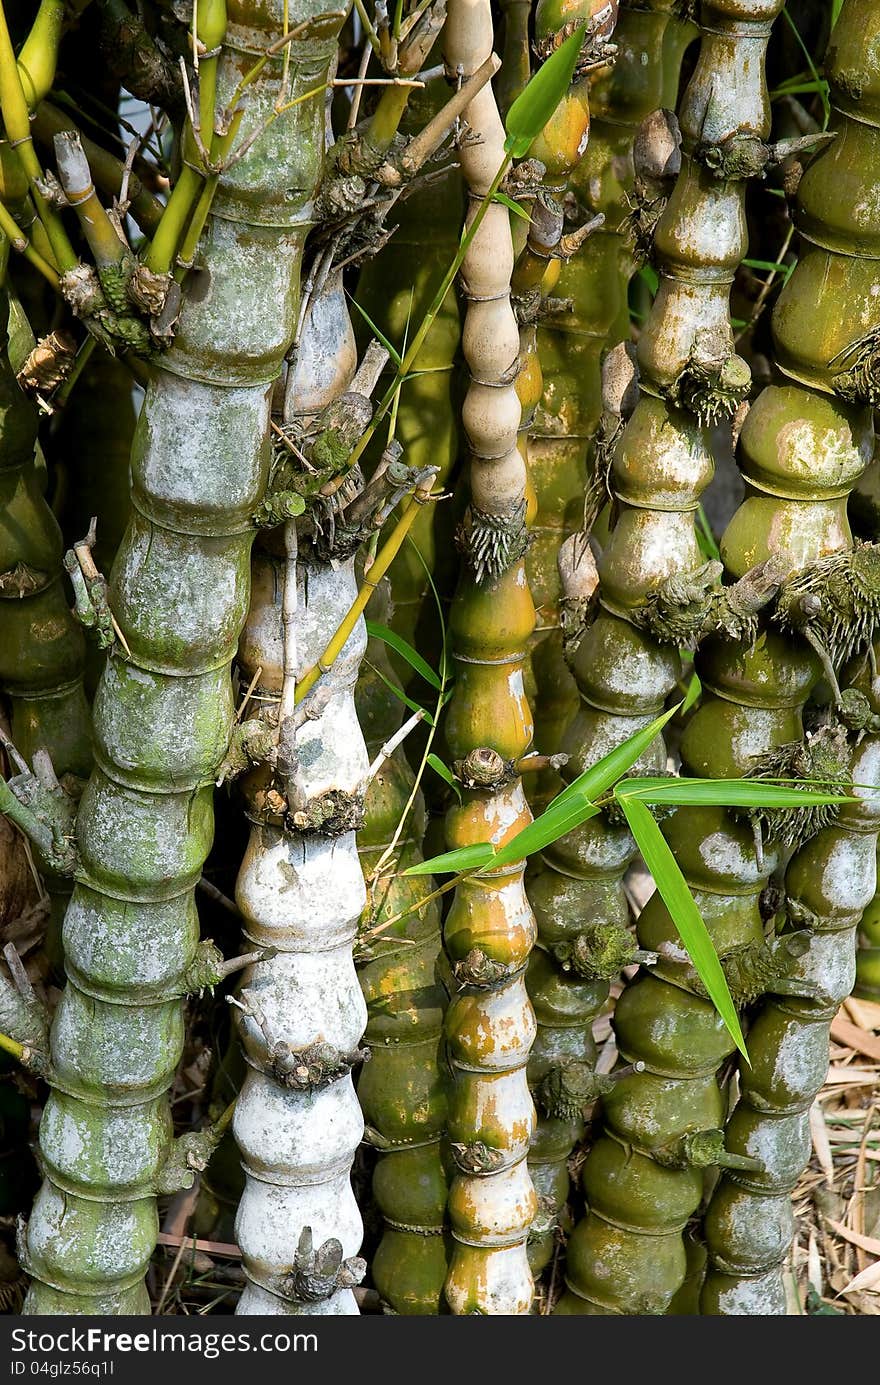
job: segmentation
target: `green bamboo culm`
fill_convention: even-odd
[[[784,584],[772,620],[786,633],[789,653],[774,687],[779,700],[809,640],[822,658],[827,686],[833,694],[845,658],[859,652],[866,666],[833,702],[851,734],[842,769],[858,800],[792,855],[785,874],[783,907],[788,933],[800,928],[806,945],[779,981],[771,981],[747,1036],[752,1066],[740,1068],[740,1100],[728,1124],[729,1148],[761,1159],[761,1172],[731,1170],[717,1187],[704,1219],[710,1266],[701,1301],[703,1314],[783,1314],[786,1310],[782,1267],[794,1229],[790,1195],[810,1154],[809,1109],[826,1076],[829,1024],[855,981],[855,929],[875,890],[878,815],[877,684],[865,657],[877,611],[870,547],[852,550],[846,513],[848,493],[872,458],[872,409],[880,398],[876,346],[880,333],[876,286],[880,242],[876,171],[880,134],[880,13],[868,0],[845,0],[825,57],[836,138],[809,166],[799,186],[795,218],[802,244],[800,259],[777,303],[771,324],[782,383],[766,388],[750,411],[739,447],[747,498],[723,537],[721,554],[733,575],[754,555],[783,557],[796,574]],[[843,599],[843,641],[832,638]]]
[[[425,1315],[444,1311],[443,1289],[448,1266],[446,1215],[449,1154],[444,1142],[448,1095],[447,1071],[442,1052],[443,1020],[447,998],[439,973],[441,946],[439,902],[420,904],[434,886],[431,877],[404,878],[400,872],[422,860],[425,813],[423,798],[415,788],[404,745],[398,745],[379,767],[367,790],[358,848],[367,883],[368,904],[355,956],[369,1015],[365,1037],[373,1055],[358,1079],[358,1094],[366,1124],[366,1139],[379,1151],[372,1194],[386,1225],[370,1266],[374,1284],[393,1313]],[[373,636],[356,692],[356,707],[372,761],[401,725],[400,703],[389,698],[386,680],[394,677],[385,645]],[[400,916],[397,923],[385,931],[383,922]],[[386,622],[391,612],[378,608]]]
[[[516,386],[522,408],[519,444],[528,468],[530,541],[526,568],[536,608],[536,620],[526,672],[528,696],[535,716],[535,743],[545,755],[557,752],[566,711],[572,712],[577,697],[562,658],[558,631],[560,587],[556,556],[562,539],[578,527],[582,510],[583,462],[575,445],[562,456],[532,450],[536,412],[546,392],[553,398],[560,384],[553,371],[545,383],[545,355],[558,373],[559,359],[547,351],[539,325],[566,257],[585,258],[588,251],[581,242],[582,224],[566,229],[565,200],[573,172],[585,157],[590,137],[590,74],[607,48],[618,10],[606,0],[577,0],[573,3],[543,0],[534,7],[534,49],[544,58],[557,49],[575,23],[585,26],[577,78],[532,146],[529,154],[545,170],[527,205],[530,221],[514,220],[512,227],[517,255],[512,278],[513,300],[520,331],[520,370]],[[537,810],[559,785],[553,773],[530,778],[528,799]],[[508,18],[508,30],[515,33],[509,21],[520,13],[515,5]],[[580,398],[581,382],[573,398]]]
[[[526,558],[527,580],[537,609],[525,670],[527,695],[534,714],[535,743],[543,755],[559,749],[557,688],[559,669],[554,667],[550,644],[555,634],[558,644],[559,590],[556,556],[571,511],[565,500],[582,493],[583,481],[576,465],[558,473],[544,458],[533,457],[531,445],[535,413],[545,389],[538,323],[545,295],[558,278],[565,225],[563,200],[572,171],[583,157],[590,137],[589,81],[582,71],[529,151],[544,168],[540,187],[529,204],[530,218],[523,238],[521,222],[513,222],[514,242],[521,241],[512,276],[513,299],[520,335],[520,371],[515,385],[522,410],[518,444],[527,467],[530,544]],[[567,1122],[560,1140],[560,1122],[552,1116],[541,1118],[540,1086],[562,1050],[569,1053],[571,1028],[546,1025],[547,1009],[529,987],[529,996],[536,1013],[537,1031],[528,1066],[528,1078],[539,1116],[529,1155],[529,1168],[539,1200],[539,1212],[529,1232],[528,1253],[531,1270],[536,1277],[553,1256],[557,1218],[569,1192],[565,1162],[575,1140]],[[562,4],[547,0],[535,6],[535,49],[544,57],[566,38],[566,24],[583,23],[586,35],[581,55],[605,44],[616,17],[616,9],[608,4]],[[523,14],[515,4],[508,8],[506,62],[513,60],[512,43],[516,36],[528,47],[529,37],[516,22]],[[539,807],[550,774],[530,775],[527,790],[531,807]],[[531,954],[541,977],[539,950]],[[592,554],[584,552],[592,567]]]
[[[24,1238],[24,1261],[32,1278],[27,1313],[141,1313],[150,1310],[143,1277],[158,1235],[156,1197],[191,1180],[193,1166],[173,1144],[167,1095],[183,1044],[183,995],[204,983],[203,968],[195,967],[199,934],[193,892],[212,838],[212,786],[228,743],[233,709],[229,669],[248,604],[252,516],[265,488],[269,459],[269,392],[295,330],[301,253],[323,155],[324,102],[308,99],[284,109],[236,164],[221,174],[184,300],[174,345],[152,373],[132,453],[132,516],[111,576],[109,600],[131,655],[113,649],[97,691],[94,710],[96,766],[78,810],[78,879],[63,931],[68,982],[53,1025],[49,1098],[39,1132],[45,1178]],[[326,15],[320,4],[230,2],[217,71],[218,109],[289,24],[314,23],[290,45],[290,100],[322,88],[335,53],[341,14]],[[240,125],[243,139],[274,111],[284,68],[282,54],[270,58],[248,88]]]
[[[43,493],[42,480],[36,464],[37,404],[23,393],[14,375],[35,343],[18,302],[10,298],[4,281],[10,247],[4,236],[0,248],[3,276],[0,316],[3,338],[0,348],[0,424],[3,442],[0,464],[0,685],[10,702],[13,742],[25,761],[32,765],[35,752],[47,752],[56,777],[72,776],[77,787],[87,778],[92,764],[90,717],[83,686],[85,647],[83,632],[71,612],[62,559],[64,546],[60,529]],[[70,882],[57,862],[38,852],[38,861],[51,902],[50,953],[59,962],[61,922],[70,893]]]
[[[582,157],[574,164],[567,188],[569,200],[576,206],[575,225],[600,215],[605,218],[578,253],[561,262],[538,325],[537,342],[546,386],[528,434],[532,475],[548,474],[547,503],[541,505],[533,527],[538,532],[529,560],[538,599],[553,591],[551,607],[560,600],[559,579],[554,570],[560,540],[581,527],[585,474],[593,478],[596,460],[597,433],[602,415],[601,364],[603,352],[630,337],[627,287],[637,264],[628,221],[634,185],[633,142],[641,122],[659,107],[675,107],[683,51],[696,33],[694,26],[677,18],[678,0],[623,0],[614,34],[615,60],[589,74],[590,138]],[[536,653],[543,699],[548,700],[547,685],[554,691],[540,745],[553,751],[576,708],[577,698],[570,680],[553,676],[562,662],[558,636],[548,638],[549,650]],[[555,532],[541,539],[542,521]],[[543,720],[536,707],[536,727]]]
[[[615,446],[609,478],[620,512],[599,562],[600,608],[573,655],[583,706],[564,744],[576,749],[568,768],[576,773],[659,712],[681,673],[679,647],[695,639],[704,620],[726,625],[728,608],[716,582],[693,615],[694,626],[664,620],[669,583],[702,569],[693,523],[699,495],[714,473],[709,425],[731,414],[749,386],[749,367],[735,354],[729,316],[729,289],[747,243],[744,209],[746,177],[757,169],[729,154],[761,143],[769,131],[770,111],[762,65],[772,23],[782,0],[737,0],[702,9],[699,59],[681,105],[682,167],[654,235],[653,250],[660,273],[660,289],[638,344],[641,396]],[[555,1311],[567,1314],[664,1313],[687,1273],[683,1230],[702,1198],[703,1166],[727,1159],[718,1132],[724,1113],[716,1073],[734,1043],[710,1000],[644,968],[618,999],[613,1025],[623,1062],[644,1068],[621,1076],[602,1100],[603,1131],[583,1167],[583,1185],[589,1209],[568,1240],[565,1293]],[[581,876],[604,865],[609,885],[617,889],[636,848],[624,826],[613,821],[583,841]],[[596,942],[585,935],[586,965],[609,950],[611,930],[599,930]],[[649,762],[648,774],[665,772],[666,753],[659,738]],[[726,949],[745,942],[734,929],[715,943]]]
[[[645,9],[622,6],[613,39],[619,52],[613,67],[593,73],[590,84],[591,128],[587,150],[573,169],[568,187],[577,200],[579,224],[601,212],[606,220],[574,257],[563,263],[553,293],[573,305],[540,319],[536,339],[544,377],[544,393],[528,432],[529,469],[538,495],[537,537],[528,554],[530,583],[548,627],[531,660],[541,693],[536,712],[536,740],[542,751],[559,749],[576,719],[579,687],[591,666],[577,665],[574,679],[564,663],[560,614],[570,612],[573,629],[594,581],[591,551],[582,538],[568,542],[572,563],[556,573],[560,539],[580,528],[583,518],[585,481],[601,413],[601,359],[603,351],[628,337],[627,287],[634,261],[625,225],[633,178],[632,145],[637,125],[675,89],[683,39],[691,30],[671,19],[668,0]],[[569,1194],[568,1157],[596,1095],[592,1022],[607,1000],[611,980],[632,951],[623,933],[630,917],[621,879],[629,856],[608,847],[609,825],[599,818],[547,848],[527,882],[529,898],[537,918],[539,944],[532,956],[527,984],[539,1027],[528,1070],[541,1116],[529,1164],[547,1216],[556,1219]],[[580,939],[589,920],[608,930],[624,945],[591,962]],[[553,1228],[532,1237],[531,1254],[534,1269],[552,1254]],[[589,685],[579,689],[589,701]]]
[[[0,616],[3,626],[0,684],[11,700],[13,740],[28,762],[41,746],[49,752],[57,775],[87,776],[91,766],[89,716],[81,682],[85,649],[83,632],[71,614],[62,565],[63,539],[44,495],[35,459],[38,417],[36,404],[23,393],[15,376],[35,342],[17,300],[10,298],[4,286],[1,310],[3,334],[2,363],[3,459],[2,527],[3,551],[0,557]],[[10,247],[4,236],[0,248],[4,282]]]

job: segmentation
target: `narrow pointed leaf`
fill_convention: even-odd
[[[702,694],[702,685],[698,676],[695,672],[691,677],[682,707],[683,714],[688,712],[695,704]]]
[[[398,634],[384,625],[367,620],[365,625],[370,636],[377,638],[394,650],[416,672],[437,691],[441,691],[441,682],[439,676],[412,646]]]
[[[492,864],[497,867],[514,863],[540,851],[569,832],[574,830],[601,810],[583,797],[576,796],[568,800],[555,811],[550,807],[538,818],[523,829],[497,851]]]
[[[453,790],[460,801],[461,799],[461,792],[458,784],[454,776],[451,771],[442,760],[435,753],[431,752],[426,757],[426,762],[440,778],[444,780]]]
[[[504,193],[499,191],[495,193],[493,200],[504,205],[514,214],[528,223],[531,219],[529,214],[521,205]]]
[[[365,659],[364,664],[377,674],[381,680],[397,698],[413,712],[421,711],[424,715],[423,719],[429,727],[433,727],[435,723],[434,716],[417,702],[407,696],[403,690],[383,673],[376,665]]]
[[[669,911],[680,937],[707,992],[740,1052],[748,1060],[748,1055],[738,1017],[720,961],[700,912],[670,848],[649,810],[639,798],[622,798],[621,805],[632,833],[660,894]]]
[[[637,798],[643,802],[681,806],[711,806],[753,808],[795,808],[845,803],[853,801],[849,795],[766,780],[750,779],[708,780],[693,778],[631,778],[615,786],[614,797],[621,802],[629,798]]]
[[[531,145],[549,121],[571,84],[584,36],[584,26],[580,25],[540,67],[510,107],[505,123],[506,134],[505,151],[517,159],[525,156]]]
[[[701,551],[707,559],[716,561],[720,560],[720,550],[706,515],[704,507],[700,504],[697,510],[696,520],[697,538]]]
[[[473,844],[444,853],[424,862],[418,863],[401,872],[405,876],[451,873],[456,874],[485,867],[494,863],[495,852],[491,842]]]
[[[387,350],[392,361],[399,368],[402,363],[402,358],[400,354],[389,340],[374,323],[366,311],[355,299],[351,297],[350,301],[365,321],[373,334],[383,347]]]
[[[553,799],[548,807],[548,811],[574,797],[593,801],[610,788],[622,777],[648,748],[665,725],[679,708],[676,706],[656,719],[643,729],[635,733],[574,780]]]

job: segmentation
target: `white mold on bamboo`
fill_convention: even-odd
[[[350,1182],[352,1160],[364,1133],[350,1068],[366,1025],[366,1008],[352,958],[353,941],[366,898],[353,829],[333,835],[290,831],[266,807],[257,774],[246,788],[252,827],[235,894],[245,922],[246,944],[276,948],[276,955],[251,967],[243,979],[240,1029],[249,1070],[235,1110],[234,1130],[247,1180],[235,1224],[248,1283],[236,1311],[241,1314],[356,1314],[352,1287],[364,1270],[357,1258],[363,1227]],[[354,687],[367,641],[361,620],[314,696],[312,713],[296,731],[296,793],[303,805],[334,791],[357,798],[369,761],[355,712]],[[295,370],[287,381],[285,415],[287,419],[312,417],[346,389],[355,369],[354,344],[340,283],[334,280],[312,307]],[[297,678],[314,665],[357,595],[352,559],[336,564],[322,562],[304,542],[298,556],[294,670]],[[281,698],[285,653],[282,617],[285,559],[275,553],[274,533],[255,555],[252,605],[239,650],[239,665],[246,684],[261,667],[257,694]]]

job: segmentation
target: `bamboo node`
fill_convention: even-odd
[[[553,952],[563,971],[571,971],[584,979],[612,980],[636,959],[637,944],[631,933],[623,925],[611,924],[590,924],[571,939],[554,944]]]
[[[734,1003],[740,1008],[752,1003],[766,993],[779,993],[780,984],[789,979],[799,960],[808,950],[812,933],[804,930],[747,945],[730,953],[722,959],[722,966]],[[706,990],[696,975],[690,984],[695,993],[706,996]],[[798,994],[803,994],[803,983],[798,979]]]
[[[876,328],[850,344],[832,358],[830,365],[839,367],[833,375],[833,385],[836,393],[848,402],[870,405],[875,408],[880,407],[880,328]]]
[[[535,38],[532,45],[535,54],[543,63],[573,34],[582,28],[583,37],[574,72],[574,81],[578,80],[588,72],[596,68],[613,66],[618,50],[611,37],[617,18],[617,6],[607,2],[598,13],[591,16],[587,24],[580,18],[569,20],[559,29],[549,34]]]
[[[694,150],[694,157],[716,176],[725,181],[734,181],[765,177],[766,170],[802,153],[814,151],[817,146],[828,143],[836,137],[836,131],[817,131],[806,135],[769,144],[752,134],[743,132],[733,134],[720,143],[699,143]]]
[[[274,1038],[255,993],[249,989],[243,989],[239,997],[227,996],[227,1002],[242,1012],[246,1019],[252,1020],[262,1034],[266,1044],[266,1054],[263,1067],[280,1085],[291,1090],[316,1091],[340,1079],[357,1066],[369,1061],[372,1052],[365,1046],[347,1053],[322,1040],[317,1040],[302,1049],[296,1049],[286,1040]]]
[[[45,1006],[36,995],[13,944],[9,943],[3,948],[11,976],[10,980],[0,971],[0,1027],[5,1051],[10,1052],[25,1067],[43,1076],[50,1074],[49,1047],[49,1017]]]
[[[301,1303],[317,1303],[329,1298],[340,1289],[352,1288],[361,1283],[366,1273],[366,1261],[358,1256],[344,1259],[342,1243],[336,1238],[329,1238],[315,1250],[311,1226],[305,1226],[301,1232],[292,1268],[283,1278],[283,1295]]]
[[[470,566],[477,584],[496,579],[523,557],[529,547],[529,537],[526,525],[526,502],[524,498],[508,510],[501,513],[492,513],[481,510],[472,503],[468,508],[455,536],[457,547]]]
[[[18,561],[14,567],[0,574],[0,597],[15,597],[22,598],[38,591],[47,586],[50,580],[49,574],[37,570],[29,566],[26,562]]]
[[[857,542],[853,549],[831,554],[819,560],[785,580],[780,590],[773,619],[782,629],[800,633],[818,653],[838,705],[842,700],[836,671],[858,652],[869,650],[880,616],[880,545]]]
[[[537,1211],[528,1231],[527,1244],[533,1244],[555,1230],[559,1223],[560,1218],[555,1199],[551,1195],[542,1193],[537,1196]]]
[[[172,1142],[162,1163],[156,1171],[155,1191],[159,1195],[173,1194],[192,1187],[197,1173],[205,1170],[222,1136],[222,1131],[210,1125],[206,1130],[186,1132]]]
[[[76,344],[72,336],[64,330],[59,330],[39,339],[16,374],[19,385],[26,394],[44,398],[52,395],[69,375],[76,356]]]
[[[574,1060],[552,1068],[546,1073],[537,1090],[538,1101],[548,1116],[562,1121],[581,1122],[585,1120],[596,1101],[614,1085],[614,1078],[610,1075],[599,1075],[588,1062]]]
[[[705,1169],[713,1166],[746,1168],[758,1171],[763,1170],[764,1166],[761,1160],[729,1153],[724,1146],[725,1132],[720,1129],[708,1129],[703,1131],[688,1132],[670,1144],[652,1151],[653,1156],[657,1163],[666,1168],[686,1168]]]
[[[452,1142],[450,1147],[457,1165],[463,1172],[478,1175],[493,1174],[503,1167],[505,1157],[503,1151],[492,1148],[482,1141],[477,1140],[469,1143]]]
[[[670,403],[693,414],[702,426],[711,426],[732,416],[751,388],[751,372],[746,360],[735,354],[722,361],[702,360],[692,354],[678,376],[664,391]]]
[[[303,833],[313,832],[324,836],[333,837],[360,830],[363,824],[364,812],[363,795],[359,792],[352,793],[342,790],[331,790],[326,793],[309,801],[307,805],[288,814],[288,826],[293,830]]]
[[[517,776],[513,760],[506,760],[496,751],[488,747],[476,747],[470,751],[464,759],[454,761],[452,766],[454,774],[467,789],[497,790],[509,783]]]
[[[747,772],[748,778],[802,781],[824,792],[845,793],[849,786],[849,769],[851,754],[846,725],[831,712],[827,720],[800,740],[785,743],[770,750],[756,760]],[[790,849],[799,849],[820,831],[833,824],[839,816],[840,806],[835,804],[786,808],[750,808],[743,813],[760,836],[780,843]]]
[[[478,989],[489,989],[506,980],[511,974],[513,969],[510,965],[491,958],[482,949],[472,948],[464,958],[453,964],[454,975],[461,986],[468,986]]]

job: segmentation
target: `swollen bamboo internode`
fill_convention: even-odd
[[[580,223],[600,214],[606,219],[580,251],[562,265],[552,292],[559,306],[542,317],[537,329],[537,346],[544,376],[544,393],[528,429],[528,460],[538,505],[527,562],[531,586],[541,612],[538,643],[532,654],[533,678],[541,694],[536,706],[536,743],[543,751],[564,748],[575,756],[560,773],[570,779],[593,760],[577,710],[578,694],[596,712],[613,709],[615,695],[592,659],[577,660],[571,672],[564,663],[562,618],[573,635],[582,619],[596,582],[594,559],[585,533],[559,546],[560,535],[579,530],[585,521],[585,488],[596,461],[596,436],[601,414],[602,352],[629,336],[626,289],[634,263],[626,232],[628,193],[632,187],[632,143],[638,125],[664,99],[668,67],[677,86],[677,63],[668,59],[667,31],[687,30],[670,19],[668,0],[644,9],[623,4],[615,34],[618,55],[613,66],[591,74],[591,140],[569,178],[569,197],[575,197]],[[529,880],[528,894],[537,919],[539,944],[532,956],[527,984],[539,1025],[529,1070],[541,1115],[529,1162],[547,1216],[557,1217],[569,1194],[568,1156],[583,1127],[583,1113],[594,1101],[592,1022],[607,999],[611,980],[632,953],[625,931],[629,917],[622,879],[632,851],[626,830],[597,819],[549,846]],[[553,1250],[552,1227],[532,1245],[532,1266],[545,1263]],[[605,958],[590,957],[587,934],[599,931],[612,945]],[[604,477],[596,477],[600,501],[605,503]],[[597,741],[596,758],[606,749]]]
[[[740,462],[748,490],[721,543],[725,564],[734,577],[749,563],[769,557],[805,579],[813,600],[799,605],[782,596],[772,627],[755,644],[778,648],[778,666],[764,682],[764,698],[795,707],[809,689],[794,690],[793,672],[819,654],[831,697],[854,642],[864,659],[869,639],[861,639],[861,588],[846,515],[847,496],[872,458],[872,407],[877,401],[875,344],[880,330],[876,285],[880,240],[875,167],[880,130],[880,14],[868,0],[845,0],[826,55],[835,140],[815,157],[799,185],[795,221],[803,241],[801,257],[773,313],[773,334],[783,382],[766,388],[752,408],[740,439]],[[856,682],[870,704],[834,699],[851,740],[821,760],[812,741],[813,775],[834,773],[853,784],[856,803],[842,807],[837,820],[809,840],[788,839],[797,848],[786,869],[782,907],[789,931],[803,929],[804,947],[770,983],[747,1036],[751,1065],[740,1072],[740,1099],[727,1128],[730,1148],[762,1159],[761,1173],[730,1171],[716,1189],[704,1222],[711,1267],[701,1296],[704,1314],[781,1314],[787,1311],[782,1266],[794,1230],[790,1194],[810,1154],[809,1108],[824,1080],[828,1056],[828,1026],[855,979],[855,930],[876,882],[878,753],[876,737],[863,738],[877,705],[876,679],[866,667]],[[843,645],[823,643],[822,635],[839,599],[823,574],[829,563],[840,569],[854,605],[847,605]],[[758,714],[744,697],[734,742],[747,735],[755,756],[762,752]],[[703,728],[717,745],[720,727]],[[840,198],[844,179],[852,195]]]
[[[444,1310],[443,1288],[449,1263],[446,1212],[449,1155],[445,1143],[448,1077],[442,1049],[443,1020],[447,999],[440,975],[440,912],[436,900],[419,907],[434,885],[430,878],[405,879],[398,873],[421,860],[425,818],[424,805],[401,743],[381,762],[368,788],[358,846],[369,894],[356,953],[359,977],[368,1007],[367,1041],[372,1054],[357,1083],[366,1125],[366,1138],[379,1153],[372,1192],[384,1220],[384,1233],[372,1259],[371,1274],[382,1299],[396,1314],[434,1314]],[[401,721],[401,704],[388,698],[386,679],[394,679],[384,644],[372,639],[357,692],[358,713],[373,763],[392,739]],[[384,923],[394,917],[399,921],[386,930]]]
[[[245,942],[276,950],[246,971],[238,1002],[247,1073],[236,1107],[234,1127],[246,1183],[235,1223],[248,1285],[237,1306],[238,1314],[356,1314],[352,1289],[363,1275],[361,1218],[350,1184],[350,1167],[363,1133],[363,1120],[354,1089],[352,1069],[366,1056],[359,1048],[367,1013],[353,963],[352,946],[366,896],[354,839],[368,757],[354,707],[354,688],[366,641],[362,619],[346,640],[309,716],[294,720],[290,693],[346,616],[357,593],[352,557],[337,563],[323,562],[306,538],[290,547],[294,519],[272,531],[255,555],[253,599],[238,653],[243,682],[276,704],[277,778],[259,767],[244,785],[251,831],[235,892],[245,924]],[[296,364],[287,372],[284,421],[305,428],[348,387],[356,369],[353,335],[339,281],[335,278],[312,304]],[[316,808],[333,800],[339,810],[308,823]]]
[[[698,637],[709,606],[699,601],[707,586],[694,528],[694,510],[714,471],[708,424],[730,415],[749,387],[749,369],[734,350],[728,291],[747,244],[744,210],[746,165],[729,160],[727,151],[759,143],[769,132],[770,114],[762,61],[780,0],[734,0],[702,7],[700,55],[680,109],[682,167],[652,241],[661,284],[638,346],[641,396],[614,450],[609,481],[621,509],[600,561],[600,612],[580,642],[574,662],[585,704],[565,744],[580,740],[575,770],[658,713],[681,673],[679,649]],[[566,1273],[567,1292],[558,1313],[664,1313],[686,1275],[683,1229],[700,1202],[703,1166],[723,1161],[723,1105],[715,1074],[734,1044],[713,1005],[661,970],[657,976],[642,971],[618,1000],[614,1021],[619,1051],[627,1062],[645,1066],[618,1081],[603,1103],[604,1133],[591,1150],[582,1176],[590,1210],[569,1239]],[[670,619],[679,580],[687,587],[687,574],[694,576],[693,630]],[[747,869],[727,852],[720,859],[740,887],[751,888]],[[620,874],[635,854],[631,837],[617,828]],[[615,847],[614,835],[594,833],[606,854]],[[658,743],[653,773],[665,771],[665,753]],[[640,929],[639,944],[650,951],[660,951]]]
[[[454,1314],[527,1314],[533,1293],[525,1243],[537,1204],[525,1161],[536,1118],[526,1078],[526,1063],[536,1027],[525,985],[525,968],[536,931],[523,886],[522,864],[491,873],[475,875],[459,885],[445,923],[444,944],[456,985],[446,1016],[446,1035],[453,1076],[448,1130],[458,1170],[450,1188],[449,1212],[454,1244],[445,1296]],[[461,529],[462,571],[452,609],[450,638],[457,679],[446,722],[447,743],[455,760],[485,746],[515,764],[528,749],[533,731],[521,674],[535,615],[525,576],[525,465],[516,445],[521,409],[515,386],[520,338],[509,296],[513,254],[507,207],[491,202],[461,268],[466,304],[462,346],[471,377],[462,412],[470,457],[470,504]],[[520,779],[484,791],[468,790],[446,818],[449,847],[489,840],[500,844],[531,819]],[[471,135],[459,148],[462,170],[472,202],[486,195],[504,162],[504,131],[491,88],[483,88],[465,114]],[[472,73],[491,52],[493,37],[489,0],[450,0],[444,46],[447,67]],[[474,957],[498,963],[492,981],[471,972]]]

